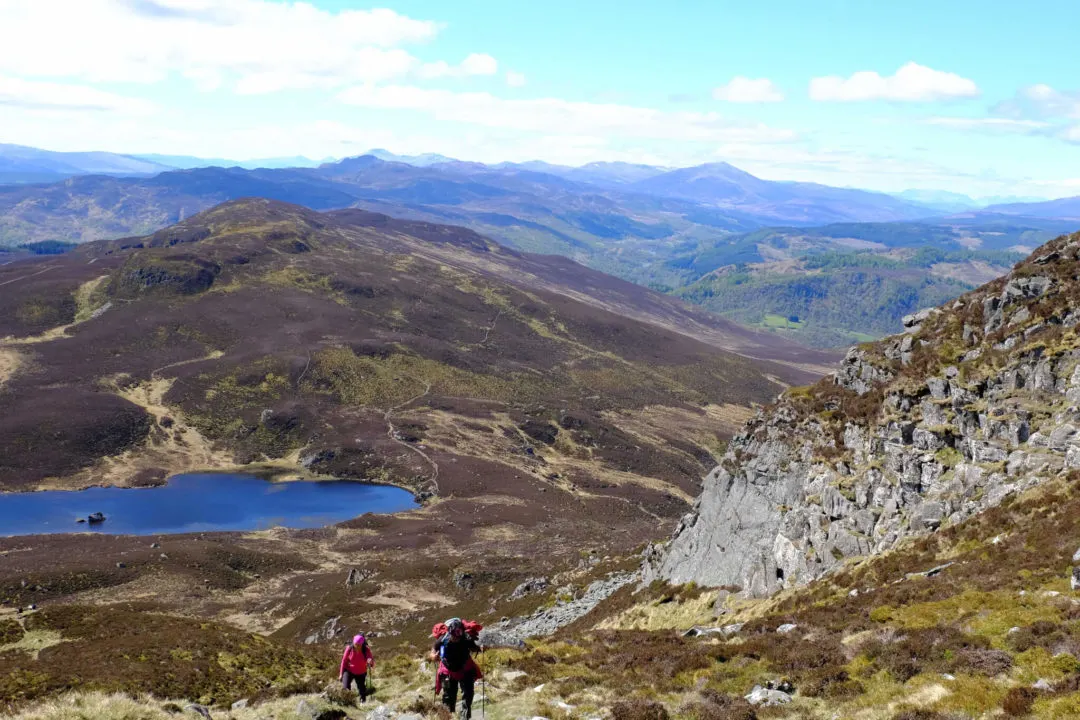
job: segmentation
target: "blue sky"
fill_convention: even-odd
[[[0,0],[0,140],[54,149],[183,154],[239,159],[280,156],[341,157],[379,146],[401,153],[434,152],[484,162],[535,159],[571,164],[614,159],[678,166],[725,160],[764,177],[880,189],[935,188],[977,195],[1080,196],[1080,53],[1074,52],[1080,2],[820,0],[705,2],[414,0],[373,5],[346,0],[77,0]]]

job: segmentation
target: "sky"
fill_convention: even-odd
[[[480,162],[540,160],[574,166],[599,160],[637,162],[676,167],[724,161],[768,179],[808,181],[892,192],[912,188],[991,196],[1058,197],[1080,195],[1080,52],[1074,51],[1080,4],[1074,0],[904,0],[738,0],[544,0],[405,0],[373,4],[347,0],[0,0],[0,141],[63,151],[176,154],[237,160],[303,155],[315,159],[346,157],[379,147],[401,154],[437,153]]]

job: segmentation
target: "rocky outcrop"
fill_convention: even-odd
[[[1071,309],[1080,293],[1079,235],[1057,239],[1007,276],[941,309],[920,312],[905,319],[906,333],[850,350],[837,372],[810,388],[792,389],[750,421],[709,476],[692,513],[684,517],[668,544],[647,549],[643,572],[644,581],[694,582],[709,586],[737,586],[748,596],[765,596],[789,585],[809,582],[853,557],[882,552],[904,538],[954,524],[1040,482],[1080,466],[1080,343],[1076,331],[1080,315]]]
[[[567,598],[558,598],[553,606],[540,608],[530,616],[508,619],[490,628],[485,628],[484,633],[492,633],[492,637],[501,638],[500,646],[514,646],[510,639],[522,639],[552,634],[557,630],[578,620],[593,610],[598,604],[638,578],[638,574],[620,572],[592,582],[579,597]],[[482,634],[481,643],[488,645]]]

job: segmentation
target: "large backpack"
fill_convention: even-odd
[[[480,623],[469,620],[463,620],[464,631],[467,636],[474,641],[477,641],[481,632],[483,627]],[[433,627],[432,633],[432,637],[438,639],[445,638],[450,631],[446,623],[440,622]]]

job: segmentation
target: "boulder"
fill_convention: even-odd
[[[500,648],[523,649],[526,647],[524,640],[514,632],[496,627],[482,629],[479,638],[480,644],[487,648]]]
[[[779,626],[776,630],[777,633],[782,634],[787,634],[792,632],[797,629],[798,625],[791,623],[786,623]]]
[[[213,720],[209,710],[206,706],[199,704],[191,704],[184,708],[188,711],[201,716],[206,720]]]
[[[549,585],[548,579],[544,577],[530,578],[517,586],[510,596],[511,601],[523,598],[529,595],[545,591]]]
[[[1072,568],[1071,578],[1070,582],[1072,591],[1080,590],[1080,565]]]
[[[385,705],[380,705],[369,712],[366,716],[366,720],[397,720],[397,714],[389,707]]]
[[[755,686],[751,692],[744,697],[752,705],[766,707],[782,705],[791,702],[792,698],[789,694],[778,690],[770,689],[760,686]]]

